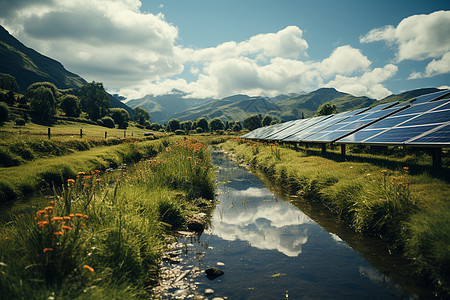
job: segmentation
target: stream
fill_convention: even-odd
[[[363,239],[340,229],[332,230],[343,235],[348,235],[352,245],[362,249],[362,254],[356,251],[337,234],[329,232],[307,215],[287,201],[281,200],[256,176],[230,159],[226,154],[217,151],[213,155],[213,162],[218,168],[217,180],[218,184],[218,204],[213,212],[209,227],[199,236],[182,235],[172,246],[171,258],[162,263],[163,281],[159,291],[163,299],[416,299],[420,298],[410,289],[406,290],[397,283],[390,279],[391,275],[405,279],[405,286],[411,283],[401,275],[392,275],[390,269],[397,268],[395,260],[378,256],[378,252],[387,250],[367,248],[367,244],[357,240]],[[224,274],[212,280],[205,276],[204,270],[211,267],[219,268]],[[378,264],[384,273],[373,267],[365,257]]]

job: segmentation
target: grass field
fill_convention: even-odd
[[[14,168],[2,168],[18,177],[23,170],[40,170],[44,168],[49,171],[57,169],[64,160],[69,171],[60,179],[54,176],[55,197],[32,214],[12,216],[10,221],[2,225],[0,236],[0,289],[5,299],[116,299],[149,298],[149,286],[159,278],[157,264],[170,231],[181,228],[185,223],[186,218],[199,210],[199,206],[211,207],[215,189],[212,165],[205,145],[195,140],[183,140],[176,137],[170,139],[129,143],[77,153],[62,157],[42,159]],[[124,157],[129,164],[126,170],[107,172],[92,168],[115,155]],[[140,160],[148,154],[146,161]]]

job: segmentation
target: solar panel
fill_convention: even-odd
[[[418,97],[416,97],[416,99],[410,102],[414,105],[418,104],[432,101],[437,100],[446,96],[446,95],[450,95],[450,90],[443,90],[445,91],[441,91],[424,95],[422,95]]]
[[[333,142],[350,134],[357,130],[369,125],[374,122],[378,121],[378,120],[396,112],[397,112],[403,108],[385,108],[388,107],[394,106],[399,102],[395,102],[388,105],[379,105],[383,107],[381,108],[371,109],[342,121],[304,139],[304,141],[313,142],[320,142],[324,143]]]
[[[302,119],[305,121],[298,123],[297,123],[292,126],[267,137],[267,139],[272,140],[281,140],[293,134],[297,133],[306,129],[331,117],[332,116],[328,115],[326,116],[322,116],[306,119]]]
[[[445,123],[414,138],[406,142],[406,144],[411,145],[450,145],[450,121]]]
[[[381,144],[403,144],[411,142],[416,144],[421,143],[426,144],[425,140],[426,135],[430,130],[434,130],[450,121],[450,99],[438,100],[434,102],[421,103],[403,110],[346,137],[336,143],[358,143]],[[442,135],[446,131],[439,129],[436,134],[440,134],[439,139],[444,142],[446,137]],[[450,135],[447,135],[447,140],[450,139]],[[419,137],[424,139],[415,139]],[[430,139],[433,137],[430,134]]]
[[[277,132],[286,128],[293,125],[295,121],[287,121],[289,122],[280,123],[273,125],[259,128],[241,137],[244,137],[242,138],[257,139],[263,139],[267,136],[273,134],[271,133]]]
[[[352,116],[365,111],[370,108],[363,108],[357,110],[344,112],[334,115],[319,123],[313,125],[301,131],[287,137],[282,140],[289,141],[295,141],[299,142],[304,140],[303,139],[320,131],[324,129],[340,122]]]

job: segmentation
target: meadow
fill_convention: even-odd
[[[43,158],[17,167],[2,168],[2,179],[6,177],[20,178],[20,173],[26,170],[37,170],[28,179],[36,177],[54,185],[54,196],[38,210],[30,214],[12,215],[9,221],[2,225],[0,236],[0,289],[5,299],[113,299],[148,298],[152,286],[158,279],[158,264],[161,254],[173,231],[182,228],[187,218],[202,207],[212,207],[215,188],[213,170],[206,146],[197,140],[175,138],[150,141],[131,141],[111,147],[101,147],[60,157]],[[105,171],[106,166],[111,166],[111,162],[128,164],[125,170]],[[52,174],[43,176],[44,171]]]
[[[392,250],[403,254],[412,263],[412,269],[426,282],[435,286],[447,296],[450,291],[450,206],[450,190],[448,182],[448,165],[435,175],[424,165],[429,162],[425,155],[416,155],[386,158],[380,155],[363,154],[357,158],[341,160],[336,151],[330,150],[327,156],[319,155],[320,150],[313,150],[308,153],[277,144],[239,139],[231,139],[221,145],[226,151],[232,153],[239,160],[249,165],[252,170],[268,181],[280,192],[291,196],[293,203],[304,200],[322,205],[326,209],[330,210],[357,233],[364,235],[375,235],[389,243]]]

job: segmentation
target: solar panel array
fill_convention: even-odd
[[[366,108],[330,115],[297,120],[259,128],[243,136],[243,138],[279,141],[319,143],[386,145],[398,145],[444,147],[450,146],[450,89],[434,93],[423,95],[404,103],[395,102],[384,104],[371,108]]]

